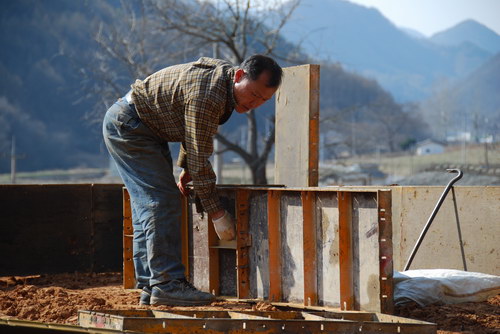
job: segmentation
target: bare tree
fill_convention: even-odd
[[[214,44],[218,45],[222,56],[234,64],[239,64],[247,57],[255,53],[271,55],[280,59],[292,59],[298,55],[297,48],[286,45],[280,38],[280,32],[301,0],[292,0],[284,6],[278,1],[234,0],[203,1],[167,0],[162,1],[148,0],[153,12],[159,15],[162,20],[158,28],[167,32],[174,31],[192,37],[193,41],[198,45],[210,46]],[[265,167],[275,139],[274,118],[268,135],[259,136],[255,111],[251,110],[247,114],[247,148],[243,147],[239,144],[230,140],[227,136],[219,133],[215,136],[230,150],[241,156],[251,171],[253,184],[266,184],[267,180]],[[258,146],[260,137],[263,143]]]
[[[177,31],[171,31],[167,32],[152,28],[158,24],[153,21],[159,19],[148,12],[148,3],[144,0],[128,1],[122,0],[119,7],[114,7],[108,1],[103,0],[94,3],[103,14],[92,23],[94,27],[93,39],[97,47],[84,57],[77,55],[71,57],[80,69],[84,84],[85,94],[97,100],[96,107],[86,116],[90,120],[100,120],[104,104],[107,107],[128,90],[131,82],[138,78],[144,78],[162,67],[183,61],[196,50],[199,50],[199,46],[189,42],[189,38]],[[93,61],[88,61],[89,57]]]
[[[236,65],[241,63],[248,56],[255,53],[271,55],[279,59],[298,59],[299,48],[285,43],[280,36],[280,32],[301,0],[293,0],[283,5],[280,1],[238,0],[214,0],[210,1],[194,0],[149,0],[121,1],[119,7],[114,6],[108,1],[102,0],[99,4],[106,17],[96,19],[94,39],[97,45],[92,62],[82,61],[80,68],[83,76],[89,84],[85,92],[99,98],[99,108],[94,108],[101,113],[103,104],[108,106],[126,91],[129,84],[137,78],[142,78],[165,66],[187,61],[201,55],[211,55],[215,44],[221,56]],[[253,184],[267,184],[266,164],[274,143],[274,118],[268,133],[259,133],[254,110],[247,112],[247,146],[245,147],[225,134],[217,134],[217,139],[229,150],[239,155],[251,171]],[[95,113],[88,118],[100,119]]]

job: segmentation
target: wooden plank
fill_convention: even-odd
[[[191,276],[190,277],[191,282],[199,289],[203,291],[210,291],[209,284],[209,255],[208,232],[209,223],[207,215],[202,216],[196,212],[196,208],[194,200],[190,200],[189,207],[191,223],[190,222],[191,227],[190,234],[191,239],[190,246],[192,247],[190,250],[191,254],[189,259],[190,271]]]
[[[321,304],[325,306],[340,308],[340,284],[339,279],[340,275],[339,262],[339,226],[338,201],[336,192],[324,193],[326,192],[316,192],[317,196],[317,202],[319,209],[317,220],[317,228],[320,232],[317,244],[318,276],[318,299]]]
[[[250,284],[249,269],[249,248],[251,245],[251,241],[249,231],[249,207],[248,203],[249,199],[249,191],[244,189],[237,190],[235,206],[237,226],[236,224],[237,238],[236,237],[237,250],[237,256],[236,260],[237,270],[237,294],[238,298],[248,298],[249,296]]]
[[[281,255],[281,282],[282,300],[294,303],[304,303],[304,262],[303,239],[303,212],[301,196],[301,192],[281,193],[280,206],[280,221],[281,247],[280,251]]]
[[[379,190],[377,198],[378,208],[379,246],[379,259],[380,303],[381,313],[394,314],[394,303],[393,299],[394,295],[393,276],[393,256],[392,233],[392,196],[390,190]]]
[[[282,297],[281,280],[281,242],[280,219],[280,204],[281,192],[276,190],[268,190],[268,229],[269,251],[269,301],[281,301]]]
[[[0,252],[5,255],[0,259],[0,276],[19,275],[30,275],[43,273],[82,272],[93,270],[94,260],[92,195],[91,186],[87,184],[69,185],[49,185],[0,185],[0,207],[1,211],[0,222],[1,235],[0,240]],[[116,266],[121,267],[121,226],[119,227],[119,241],[115,246],[119,251],[119,261]],[[118,213],[120,218],[117,224],[121,225],[121,209]],[[121,201],[121,192],[117,200]]]
[[[252,191],[249,208],[249,215],[250,221],[249,228],[249,232],[253,240],[252,245],[249,249],[250,265],[249,272],[250,284],[250,298],[258,298],[263,299],[269,297],[269,255],[268,220],[268,195],[267,191]]]
[[[340,302],[342,310],[354,310],[355,300],[353,282],[353,261],[352,238],[352,194],[348,192],[338,192],[339,220],[339,249],[340,283]]]
[[[92,272],[98,272],[119,271],[123,270],[123,227],[122,223],[123,217],[123,185],[113,184],[92,184],[92,220],[93,224],[92,243],[93,261]]]
[[[220,295],[220,289],[219,258],[219,249],[212,247],[218,245],[218,240],[219,240],[214,228],[211,215],[208,215],[208,234],[207,234],[209,250],[208,251],[209,259],[208,257],[209,285],[209,290],[212,294],[216,295]]]
[[[283,81],[276,94],[276,126],[275,163],[275,179],[276,183],[294,187],[309,187],[318,185],[319,98],[319,65],[302,65],[282,69],[284,73]]]
[[[302,192],[301,194],[303,211],[303,230],[304,276],[304,305],[312,306],[318,304],[318,286],[317,277],[318,272],[317,263],[317,239],[316,222],[317,218],[316,201],[316,192]]]
[[[189,264],[189,250],[190,246],[189,243],[189,200],[187,196],[180,195],[181,197],[181,236],[182,242],[181,246],[182,252],[181,256],[182,262],[185,268],[185,277],[188,278],[190,277]]]
[[[129,194],[126,188],[123,188],[123,287],[126,289],[131,289],[135,288],[136,283],[135,278],[135,271],[133,259],[133,237],[132,214],[130,198]]]

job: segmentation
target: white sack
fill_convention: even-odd
[[[414,301],[420,305],[424,306],[436,303],[445,304],[452,304],[466,302],[475,302],[484,301],[490,297],[500,293],[500,276],[486,274],[480,273],[446,269],[423,269],[421,270],[410,270],[402,272],[394,272],[394,299],[395,305],[400,305],[410,301]]]

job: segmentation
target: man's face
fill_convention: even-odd
[[[267,84],[269,77],[269,73],[265,71],[253,82],[242,69],[238,69],[235,74],[234,81],[234,96],[236,103],[235,110],[239,113],[244,113],[250,110],[258,107],[271,98],[277,90],[277,87],[268,87]]]

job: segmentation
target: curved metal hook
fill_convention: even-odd
[[[426,224],[417,241],[404,268],[405,271],[408,270],[419,247],[432,222],[434,219],[447,194],[453,185],[455,183],[463,177],[463,172],[458,169],[447,169],[446,171],[449,173],[459,173],[451,180],[450,180],[441,196],[438,201]]]

